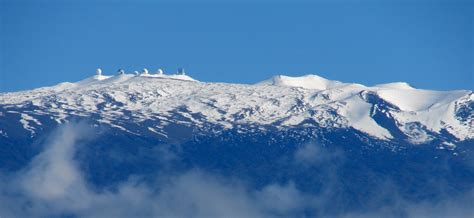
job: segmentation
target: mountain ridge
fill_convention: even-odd
[[[69,116],[88,117],[92,114],[99,116],[98,122],[128,131],[127,125],[120,124],[119,120],[127,120],[144,124],[143,128],[155,134],[167,136],[166,125],[176,121],[189,126],[203,128],[208,123],[212,123],[223,129],[233,128],[239,125],[273,125],[279,128],[291,128],[295,126],[317,126],[321,128],[354,128],[380,140],[396,140],[399,133],[405,136],[409,143],[415,144],[427,142],[446,132],[452,136],[446,144],[474,138],[473,92],[468,90],[450,91],[436,91],[416,89],[405,83],[389,83],[368,87],[363,85],[329,80],[316,75],[308,75],[300,77],[278,76],[253,85],[225,83],[213,83],[201,82],[185,75],[158,75],[154,74],[138,75],[124,74],[115,76],[97,75],[75,83],[61,83],[54,86],[13,93],[0,93],[0,104],[4,109],[0,116],[6,116],[9,112],[21,114],[18,122],[33,135],[35,126],[40,127],[34,117],[46,115],[58,123],[67,122]],[[144,125],[155,119],[163,120],[160,124]],[[36,109],[22,111],[28,104]],[[182,116],[182,120],[173,120],[177,115]],[[8,134],[8,129],[1,129],[2,132]],[[391,122],[390,127],[382,122]],[[17,112],[7,108],[18,108]]]

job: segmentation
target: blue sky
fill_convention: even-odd
[[[253,1],[165,1],[121,1],[115,0],[89,1],[70,0],[66,1],[48,0],[1,0],[0,11],[1,26],[0,33],[1,50],[0,75],[0,92],[15,91],[50,85],[65,81],[77,81],[94,74],[96,68],[101,66],[106,74],[114,74],[119,67],[128,71],[139,70],[145,67],[152,71],[162,67],[168,73],[174,72],[179,67],[184,67],[191,76],[202,81],[246,83],[254,83],[277,74],[293,75],[317,74],[330,79],[371,85],[388,82],[405,81],[419,88],[444,90],[459,89],[474,89],[474,0],[387,0]]]

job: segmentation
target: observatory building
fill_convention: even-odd
[[[158,75],[163,75],[164,73],[162,69],[158,69],[156,73]]]
[[[97,68],[96,73],[96,75],[100,76],[101,74],[102,76],[102,72],[101,68]]]

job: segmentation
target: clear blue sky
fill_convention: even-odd
[[[370,85],[398,81],[405,81],[419,88],[444,90],[457,89],[474,89],[474,0],[331,0],[309,1],[242,1],[232,0],[199,2],[188,0],[161,2],[157,1],[79,0],[0,0],[1,32],[0,92],[15,91],[50,85],[65,81],[77,81],[94,74],[96,68],[100,67],[108,74],[114,74],[119,67],[128,71],[139,70],[145,67],[152,71],[162,67],[166,72],[173,72],[179,67],[184,67],[191,76],[202,81],[253,83],[277,74],[293,75],[316,74],[331,79]]]

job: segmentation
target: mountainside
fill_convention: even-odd
[[[0,94],[0,216],[89,217],[129,217],[133,216],[202,217],[417,217],[462,217],[473,212],[469,204],[474,198],[474,96],[471,90],[447,91],[420,90],[402,82],[367,86],[330,80],[314,75],[298,77],[277,76],[253,85],[201,82],[185,75],[123,75],[113,76],[97,75],[75,83],[66,83],[25,91]]]
[[[205,131],[212,126],[214,131],[236,128],[243,125],[270,126],[277,128],[288,128],[299,126],[325,128],[352,128],[381,140],[405,141],[412,144],[425,143],[436,139],[449,144],[474,138],[474,96],[472,91],[435,91],[414,89],[405,83],[396,83],[384,84],[371,87],[328,80],[315,75],[299,77],[278,76],[254,85],[211,83],[200,82],[183,75],[164,76],[154,75],[119,75],[110,77],[106,76],[95,76],[76,83],[64,83],[54,86],[21,92],[0,94],[1,116],[16,120],[8,125],[24,126],[25,133],[33,137],[43,128],[41,120],[48,122],[63,123],[73,117],[95,117],[98,123],[116,128],[134,134],[154,134],[160,138],[167,138],[173,125],[181,125],[191,127],[197,131]],[[13,134],[3,124],[0,128],[3,137]],[[134,127],[130,128],[129,123],[133,123]]]

